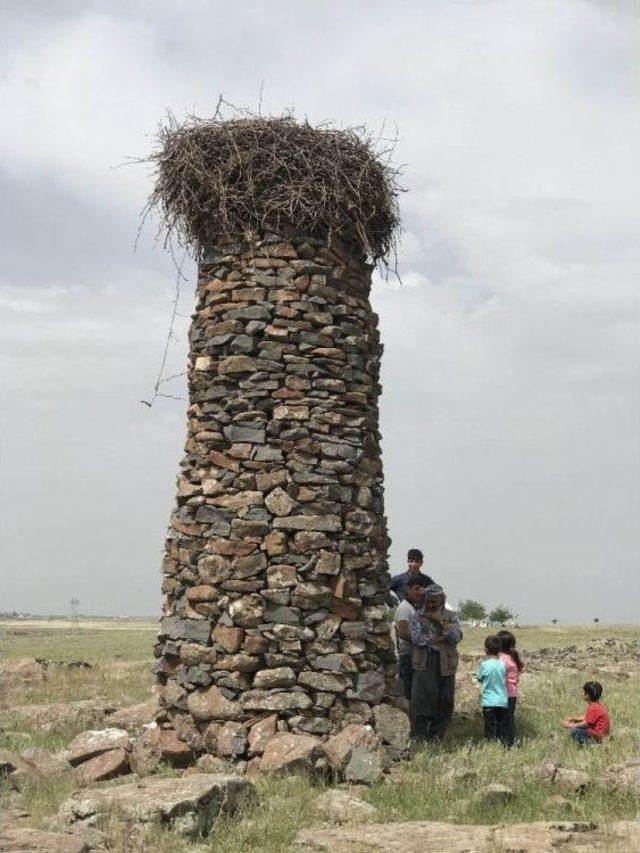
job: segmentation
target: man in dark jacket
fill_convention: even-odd
[[[390,584],[390,594],[387,602],[390,606],[394,606],[405,598],[405,589],[409,581],[417,581],[424,589],[434,583],[431,577],[421,572],[422,566],[424,561],[422,552],[418,549],[411,548],[408,552],[408,567],[407,571],[392,578]]]

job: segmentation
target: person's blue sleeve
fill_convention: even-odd
[[[475,674],[475,678],[480,682],[484,681],[483,680],[483,670],[482,663],[478,668]]]

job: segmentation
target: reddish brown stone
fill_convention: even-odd
[[[278,716],[275,714],[271,714],[253,725],[249,731],[248,742],[248,755],[258,755],[263,753],[269,741],[275,736]]]
[[[245,556],[253,552],[259,543],[259,540],[232,540],[217,538],[208,541],[206,548],[215,554],[219,554],[225,556],[230,556],[241,555]]]
[[[175,730],[171,729],[163,729],[160,734],[159,743],[159,750],[161,758],[178,767],[185,767],[192,763],[195,759],[195,753],[184,740],[179,739]]]
[[[240,756],[245,752],[247,741],[247,735],[245,727],[241,723],[235,722],[226,722],[219,730],[216,735],[217,753],[222,756]]]
[[[245,638],[242,648],[244,651],[250,654],[259,655],[265,651],[268,645],[267,639],[257,635],[250,635]]]
[[[218,658],[214,666],[214,670],[228,670],[234,672],[254,672],[260,668],[262,664],[261,658],[257,656],[243,653],[231,655]]]
[[[269,556],[277,556],[285,553],[287,538],[285,533],[281,531],[273,531],[267,535],[264,540],[266,551]]]
[[[88,784],[116,777],[130,772],[127,751],[121,748],[101,753],[77,766],[75,770],[75,777],[79,784]]]
[[[218,594],[212,586],[206,585],[198,585],[187,589],[186,595],[189,602],[195,602],[210,601],[217,598]]]
[[[301,770],[312,770],[315,760],[320,756],[320,739],[309,735],[301,735],[286,733],[281,733],[273,737],[266,745],[260,765],[260,771],[278,774],[285,774]]]
[[[362,605],[360,600],[350,599],[343,599],[332,597],[330,605],[331,612],[349,621],[357,621],[362,611]]]
[[[196,720],[236,720],[241,718],[243,712],[239,703],[227,699],[215,685],[204,691],[197,690],[189,695],[187,704],[190,712]]]
[[[224,650],[234,655],[241,648],[244,634],[244,630],[238,627],[218,625],[213,629],[212,638],[214,642],[222,646]]]
[[[131,742],[130,736],[125,729],[107,728],[106,729],[85,731],[75,736],[69,746],[65,756],[69,763],[75,766],[98,754],[119,749],[129,749]]]
[[[235,472],[240,471],[240,463],[236,460],[229,457],[224,454],[217,451],[210,451],[209,456],[212,463],[218,467]]]
[[[333,767],[339,771],[343,771],[349,761],[353,749],[357,746],[368,746],[377,744],[378,740],[370,727],[356,724],[351,724],[336,735],[329,738],[323,745],[323,749]]]

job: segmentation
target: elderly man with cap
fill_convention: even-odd
[[[411,619],[410,626],[412,654],[413,678],[411,696],[411,717],[412,737],[417,740],[436,741],[442,739],[453,714],[455,687],[455,675],[458,663],[457,645],[463,636],[456,613],[445,608],[446,597],[443,589],[436,584],[432,584],[424,590],[424,607],[421,614],[415,613]]]

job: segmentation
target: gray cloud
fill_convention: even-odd
[[[634,523],[639,497],[635,368],[637,138],[638,120],[631,106],[636,65],[626,3],[501,4],[381,3],[189,3],[129,3],[22,3],[5,13],[2,85],[7,122],[0,142],[4,327],[3,483],[5,556],[4,607],[61,612],[74,594],[91,613],[156,613],[159,605],[159,562],[184,433],[184,402],[160,400],[151,411],[137,402],[150,394],[161,355],[175,276],[171,259],[153,246],[153,226],[146,227],[137,255],[131,250],[151,176],[145,166],[114,167],[149,150],[151,133],[166,109],[211,113],[220,91],[231,101],[256,106],[262,82],[267,111],[292,105],[312,119],[399,127],[398,162],[405,162],[404,237],[400,259],[404,286],[377,281],[373,296],[385,343],[382,425],[393,566],[400,569],[407,546],[420,545],[451,596],[505,601],[529,619],[635,619],[639,545]],[[168,370],[179,374],[184,364],[194,269],[190,264]]]

